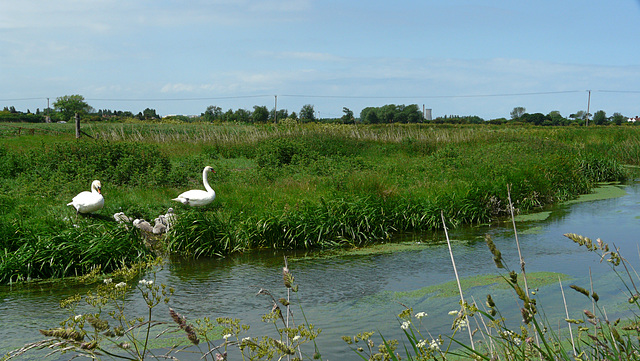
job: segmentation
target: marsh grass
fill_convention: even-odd
[[[151,252],[141,244],[139,235],[133,230],[127,229],[108,222],[96,224],[82,222],[76,227],[71,226],[65,227],[60,226],[56,229],[35,229],[19,222],[4,224],[1,229],[2,234],[4,254],[0,266],[0,282],[7,283],[37,279],[75,277],[87,274],[98,267],[102,272],[113,272],[124,266],[129,266],[147,257]]]
[[[24,230],[37,229],[38,238],[62,240],[73,234],[58,231],[73,224],[64,220],[73,214],[66,205],[75,194],[87,190],[92,179],[101,179],[106,202],[103,209],[94,216],[79,218],[106,232],[116,232],[111,215],[118,212],[150,221],[173,206],[182,219],[173,231],[169,249],[177,254],[193,257],[220,255],[253,249],[274,248],[278,249],[350,247],[388,240],[394,233],[440,229],[441,210],[452,226],[495,222],[508,216],[506,184],[512,184],[512,198],[517,213],[524,213],[589,192],[600,181],[623,181],[627,175],[620,162],[635,161],[640,148],[636,129],[592,128],[552,128],[408,125],[363,126],[305,124],[251,125],[213,124],[145,124],[91,123],[82,126],[93,138],[70,139],[73,127],[68,124],[28,125],[50,132],[43,134],[1,136],[0,142],[0,230],[11,245],[21,240],[12,225],[18,219]],[[205,165],[212,165],[217,172],[209,179],[217,194],[215,202],[206,208],[193,211],[169,200],[186,189],[201,188],[201,172]],[[60,264],[56,275],[64,273],[65,265]]]

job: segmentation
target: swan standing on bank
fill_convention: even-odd
[[[101,193],[101,182],[98,180],[94,180],[91,185],[91,192],[87,191],[84,191],[75,196],[72,200],[72,202],[68,203],[67,206],[72,206],[76,209],[77,213],[91,213],[99,210],[103,208],[104,204],[104,199]]]
[[[189,206],[196,207],[204,206],[210,204],[215,198],[215,191],[211,187],[208,182],[208,174],[211,172],[215,172],[210,166],[206,166],[203,171],[203,183],[206,191],[200,190],[190,190],[185,192],[181,194],[176,198],[171,200],[177,201]]]

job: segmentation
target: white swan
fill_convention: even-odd
[[[91,213],[99,210],[103,208],[104,204],[104,199],[101,193],[101,182],[98,180],[94,180],[91,185],[91,192],[87,191],[84,191],[75,196],[72,200],[72,202],[68,203],[67,206],[74,206],[78,213]]]
[[[190,190],[178,195],[178,197],[171,200],[177,201],[190,206],[195,207],[204,206],[210,204],[214,200],[216,195],[214,190],[211,187],[208,182],[208,172],[215,172],[210,166],[206,166],[203,171],[203,183],[206,191],[200,190]]]

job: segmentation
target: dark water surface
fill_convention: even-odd
[[[324,360],[359,359],[340,338],[344,335],[354,335],[363,331],[379,331],[388,339],[400,339],[402,334],[397,316],[407,305],[417,312],[427,312],[428,316],[422,319],[422,329],[434,335],[451,333],[452,317],[447,312],[459,309],[457,297],[440,297],[421,289],[455,280],[454,273],[443,233],[401,236],[398,240],[420,243],[419,248],[409,251],[328,258],[304,258],[304,253],[288,253],[289,266],[299,287],[298,296],[307,319],[322,331],[317,343]],[[634,267],[638,266],[640,229],[640,184],[621,186],[627,195],[616,198],[557,206],[545,220],[517,223],[518,233],[527,273],[546,271],[568,274],[572,278],[563,282],[571,318],[582,318],[582,309],[590,307],[587,298],[568,288],[572,283],[589,289],[589,270],[592,275],[594,286],[611,319],[629,312],[623,285],[605,263],[601,263],[598,256],[579,247],[562,234],[575,233],[594,239],[600,238],[611,245],[615,244]],[[218,259],[174,261],[156,273],[156,282],[172,286],[177,290],[169,305],[191,320],[207,316],[213,319],[223,316],[239,318],[252,327],[245,336],[259,337],[266,334],[275,337],[272,326],[261,323],[261,316],[272,308],[268,297],[256,295],[260,288],[268,289],[278,298],[286,295],[282,281],[283,253],[264,252]],[[59,300],[77,293],[84,293],[92,287],[41,286],[0,286],[0,354],[18,348],[26,342],[41,339],[37,329],[54,328],[69,315],[59,307]],[[484,234],[490,234],[511,270],[520,268],[511,221],[497,226],[472,227],[450,230],[453,252],[460,277],[499,273],[484,242]],[[471,288],[465,294],[466,300],[484,303],[487,292],[491,293],[501,312],[517,325],[520,319],[516,297],[506,289],[493,286]],[[560,286],[554,276],[555,282],[538,290],[538,302],[553,325],[565,318]],[[132,290],[128,306],[136,316],[146,312],[139,294]],[[167,306],[161,304],[157,309],[158,318],[167,319]],[[294,317],[298,323],[303,322],[300,310],[296,305]],[[198,358],[184,354],[187,359]],[[19,359],[32,358],[27,354]]]

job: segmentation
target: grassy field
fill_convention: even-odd
[[[83,131],[92,136],[75,139],[73,124],[0,124],[0,251],[0,283],[84,274],[99,266],[105,273],[135,262],[152,253],[141,241],[137,229],[119,226],[111,216],[117,212],[150,221],[173,206],[179,222],[161,244],[164,255],[209,256],[262,248],[294,249],[357,246],[387,240],[396,232],[439,229],[441,211],[451,226],[495,221],[507,215],[507,184],[517,212],[527,212],[589,192],[597,182],[624,180],[628,175],[623,165],[640,165],[640,130],[632,127],[545,127],[394,125],[381,126],[296,124],[261,125],[203,124],[145,124],[83,123]],[[194,188],[203,189],[201,176],[204,165],[211,165],[217,171],[209,180],[218,195],[214,203],[202,209],[191,209],[170,200],[183,191]],[[93,179],[102,181],[105,207],[94,215],[76,218],[74,209],[65,205],[79,192],[88,189]]]

